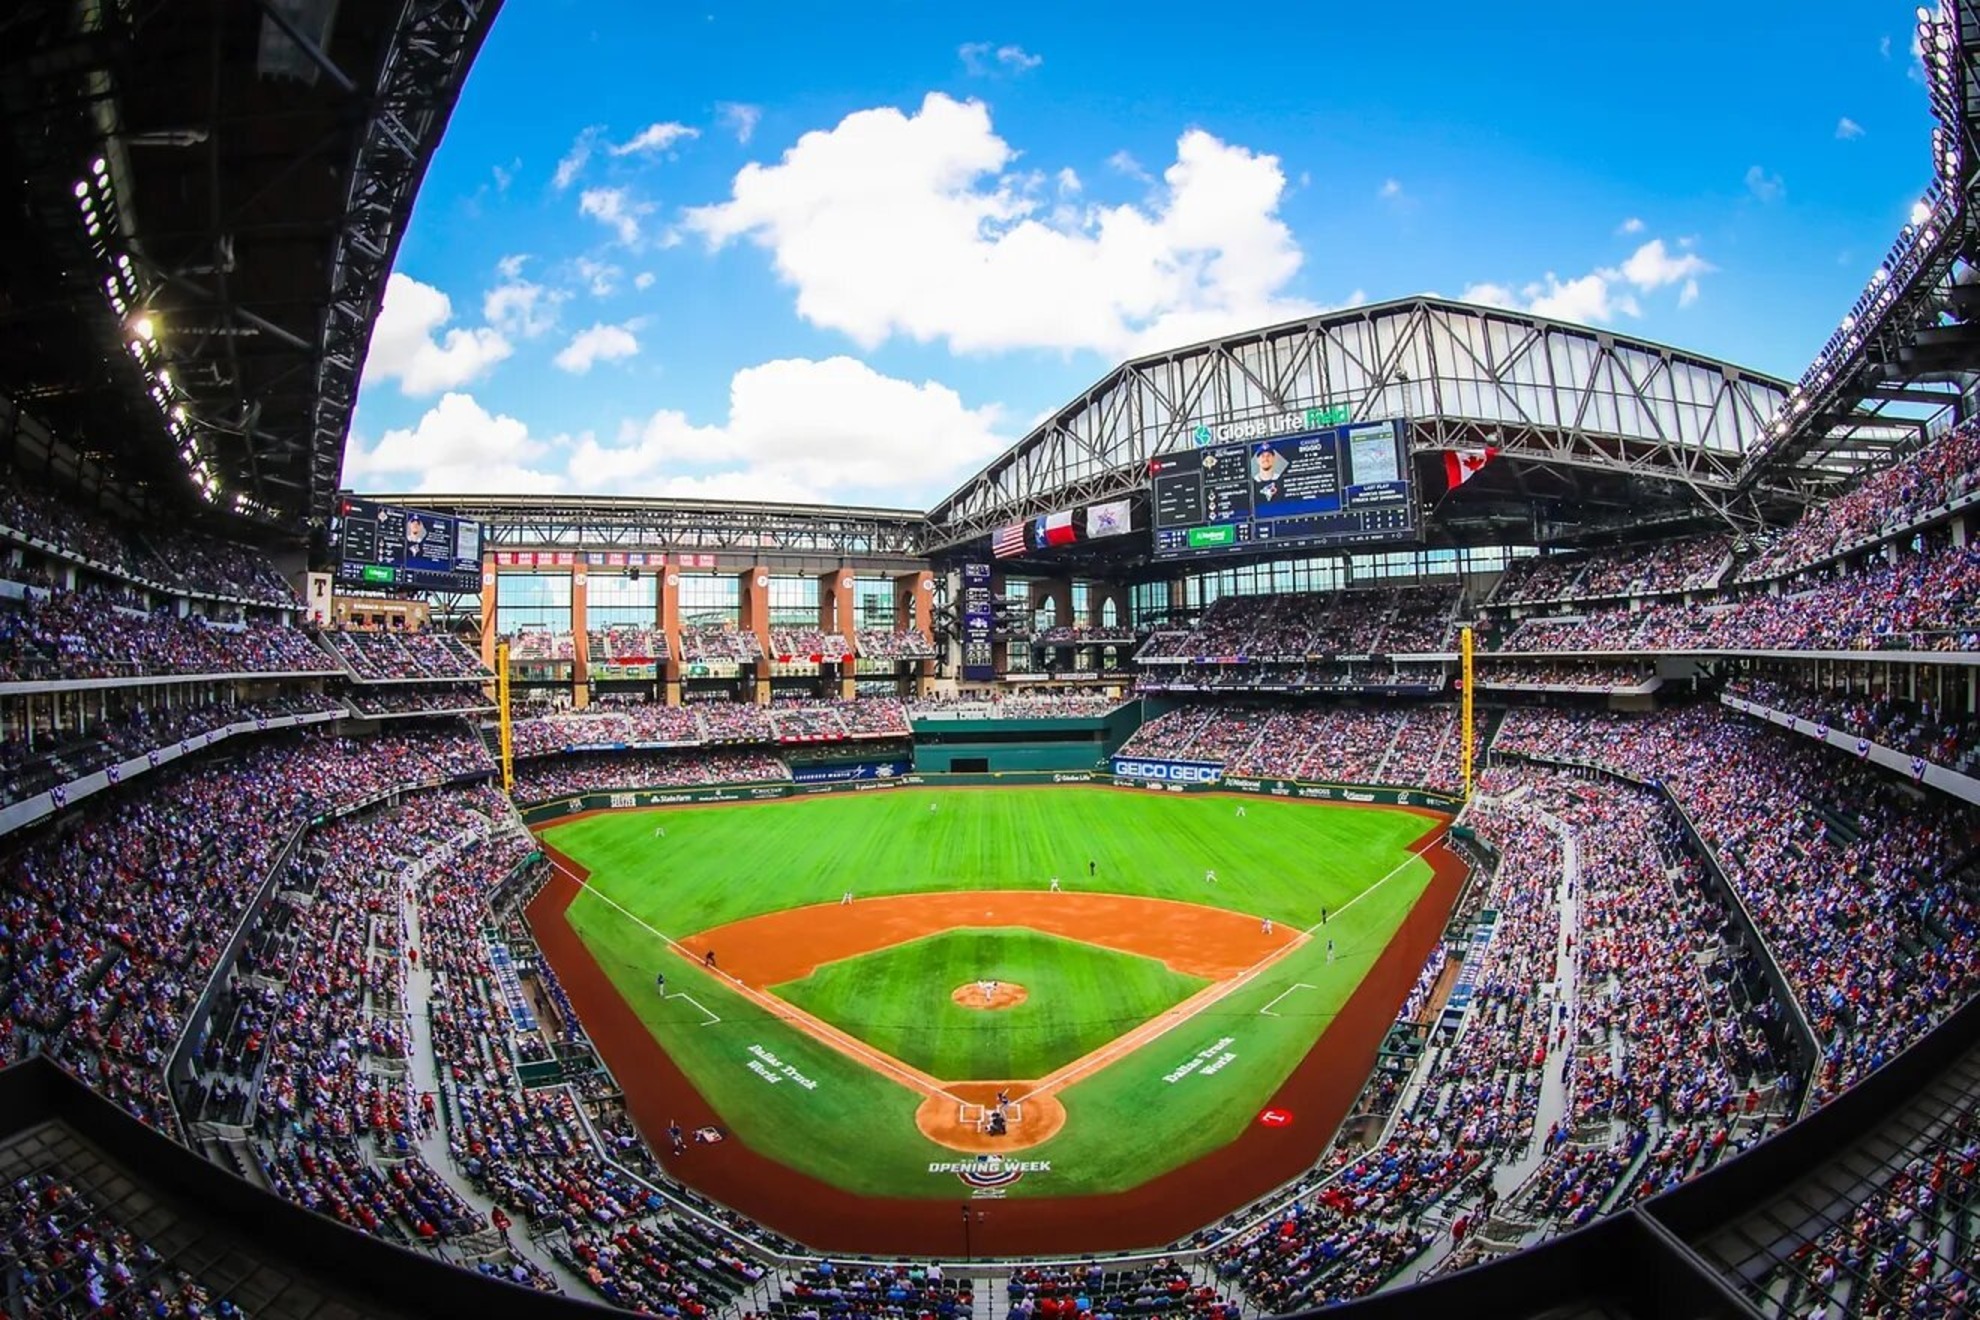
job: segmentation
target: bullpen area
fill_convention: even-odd
[[[626,1091],[634,1116],[675,1177],[820,1250],[958,1252],[957,1202],[976,1204],[974,1252],[1070,1252],[1160,1245],[1248,1202],[1315,1159],[1365,1077],[1383,1033],[1446,917],[1464,871],[1441,844],[1444,816],[1417,809],[1097,787],[1041,786],[844,793],[772,802],[596,812],[538,829],[557,874],[529,909],[532,925],[581,1018]]]

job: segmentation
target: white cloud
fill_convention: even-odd
[[[1677,255],[1668,252],[1662,239],[1652,239],[1635,250],[1623,263],[1620,269],[1622,277],[1640,290],[1647,292],[1669,285],[1694,280],[1698,275],[1712,272],[1716,268],[1692,252]]]
[[[564,479],[540,465],[555,449],[569,446],[567,439],[552,443],[535,440],[521,421],[505,415],[491,415],[468,393],[448,392],[413,427],[387,431],[374,447],[354,436],[345,456],[343,479],[352,486],[372,490],[461,493],[492,492],[543,492],[562,488]]]
[[[1616,229],[1616,233],[1620,235],[1632,235],[1642,232],[1645,226],[1642,219],[1633,216],[1625,219]]]
[[[1755,164],[1749,168],[1744,177],[1746,187],[1755,198],[1764,203],[1771,203],[1783,196],[1785,191],[1784,182],[1780,175],[1768,173],[1762,166]]]
[[[498,192],[505,192],[521,170],[522,160],[517,156],[506,166],[498,164],[492,167],[492,174]]]
[[[495,327],[450,328],[437,340],[435,336],[452,318],[451,300],[440,290],[397,272],[389,277],[381,313],[374,328],[364,373],[366,382],[398,381],[402,393],[414,397],[457,387],[480,376],[513,353],[509,340]]]
[[[1403,196],[1404,189],[1400,181],[1394,178],[1387,178],[1380,188],[1378,194],[1382,199],[1397,199]]]
[[[1861,125],[1849,117],[1845,116],[1839,119],[1835,131],[1835,139],[1845,141],[1854,140],[1864,136],[1865,131]]]
[[[649,271],[644,271],[637,274],[633,281],[634,288],[639,291],[644,291],[650,288],[656,280],[653,273]]]
[[[657,122],[649,125],[625,143],[609,145],[608,150],[612,156],[621,157],[632,154],[657,154],[668,150],[677,143],[699,137],[699,130],[677,122]]]
[[[733,133],[738,143],[746,145],[751,139],[762,115],[761,107],[748,103],[718,102],[715,108],[718,122]]]
[[[1152,183],[1153,179],[1130,152],[1123,148],[1116,151],[1107,158],[1106,165],[1118,173],[1144,183]]]
[[[554,363],[560,370],[579,375],[588,373],[594,364],[601,361],[613,361],[634,356],[639,350],[638,341],[630,329],[619,325],[595,324],[576,335],[554,358]]]
[[[997,407],[968,408],[951,388],[928,380],[918,384],[882,375],[860,362],[844,356],[823,360],[783,359],[744,369],[732,378],[728,419],[719,425],[696,425],[676,410],[663,410],[625,428],[614,444],[584,438],[570,456],[570,483],[580,489],[745,499],[854,499],[921,506],[1006,447],[1010,438],[1000,433]]]
[[[1055,175],[1057,190],[1062,197],[1073,197],[1083,192],[1083,184],[1076,171],[1069,167],[1064,167]]]
[[[512,281],[520,278],[524,266],[529,259],[528,254],[508,254],[498,259],[496,266],[497,272],[503,279]]]
[[[1678,307],[1690,307],[1699,297],[1698,278],[1717,269],[1694,252],[1671,253],[1662,239],[1652,239],[1639,246],[1618,267],[1602,267],[1583,275],[1565,279],[1552,272],[1517,289],[1502,283],[1486,282],[1470,284],[1460,296],[1463,301],[1528,311],[1548,318],[1584,324],[1605,324],[1624,316],[1636,318],[1644,314],[1639,294],[1646,295],[1674,285],[1679,285]],[[1689,249],[1690,241],[1681,239],[1679,247]]]
[[[1008,171],[1017,153],[993,131],[986,106],[931,93],[914,114],[883,108],[855,112],[830,130],[809,132],[774,165],[748,164],[735,177],[729,201],[688,211],[684,225],[714,248],[744,238],[768,250],[779,275],[796,290],[799,315],[871,348],[896,335],[970,352],[1042,347],[1118,356],[1304,315],[1312,306],[1285,293],[1304,257],[1278,213],[1286,182],[1278,160],[1193,129],[1183,134],[1157,194],[1144,204],[1086,208],[1063,224]]]
[[[493,287],[483,297],[483,318],[505,334],[528,338],[537,337],[554,327],[557,316],[557,307],[565,295],[530,281],[517,279]]]
[[[1890,59],[1892,48],[1892,40],[1887,34],[1879,39],[1879,50],[1880,56],[1886,59]]]
[[[1002,71],[1017,74],[1027,72],[1042,65],[1044,57],[1035,55],[1014,44],[997,44],[986,42],[972,42],[960,46],[957,52],[970,76],[979,76]]]
[[[556,166],[553,176],[553,184],[559,190],[567,189],[581,174],[591,155],[602,130],[602,126],[593,125],[583,130],[574,142],[572,147]]]
[[[614,231],[621,243],[630,247],[638,242],[641,232],[640,219],[656,210],[652,203],[637,200],[625,188],[594,188],[584,190],[580,198],[580,213],[595,219]]]
[[[594,297],[606,297],[616,292],[618,280],[623,276],[623,270],[619,266],[588,257],[577,257],[573,263],[574,272]]]

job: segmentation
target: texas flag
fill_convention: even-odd
[[[1500,451],[1495,445],[1479,448],[1469,448],[1446,451],[1444,457],[1449,489],[1456,489],[1477,474],[1488,461]]]
[[[1073,543],[1077,538],[1077,532],[1073,522],[1073,511],[1065,511],[1044,515],[1038,518],[1036,538],[1039,546],[1054,546]]]

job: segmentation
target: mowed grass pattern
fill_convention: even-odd
[[[826,964],[804,978],[771,988],[777,995],[912,1066],[945,1081],[1039,1079],[1186,999],[1209,981],[1177,972],[1158,961],[1023,929],[969,929],[927,937],[874,953]],[[990,1011],[955,1003],[952,991],[986,979],[1024,986],[1028,999],[1012,1008]]]
[[[1406,850],[1433,822],[1413,813],[1352,805],[1094,788],[1043,787],[983,790],[900,789],[752,805],[614,811],[546,828],[545,839],[590,870],[594,889],[573,901],[567,916],[624,996],[740,1139],[761,1153],[857,1193],[945,1200],[955,1196],[956,1180],[928,1174],[927,1163],[955,1157],[920,1134],[912,1120],[919,1093],[814,1039],[668,947],[665,940],[785,907],[890,893],[1044,887],[1055,874],[1070,888],[1173,899],[1239,910],[1304,930],[1325,906],[1333,919],[1290,956],[1160,1041],[1074,1082],[1060,1093],[1070,1115],[1064,1132],[1026,1156],[1053,1161],[1051,1177],[1025,1178],[1011,1196],[1065,1196],[1122,1190],[1225,1144],[1255,1121],[1257,1110],[1319,1037],[1422,893],[1431,868]],[[818,1085],[771,1084],[750,1069],[752,1046],[767,1047]],[[1177,1068],[1204,1050],[1235,1056],[1218,1071],[1167,1081]],[[670,998],[654,993],[655,970],[666,971]]]

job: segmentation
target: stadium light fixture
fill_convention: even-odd
[[[1924,200],[1920,200],[1912,207],[1910,215],[1911,224],[1915,226],[1920,225],[1932,214],[1932,207]]]
[[[155,334],[156,326],[151,316],[147,313],[141,314],[130,323],[130,330],[135,337],[147,341],[155,341]]]
[[[89,191],[89,185],[87,180],[79,180],[74,186],[74,195],[79,199],[87,199]]]

